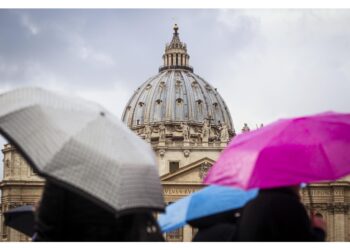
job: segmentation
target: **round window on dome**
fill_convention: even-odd
[[[163,80],[161,83],[160,81],[160,86],[161,88],[165,87],[165,82]]]
[[[183,102],[183,99],[181,98],[177,98],[176,101],[179,105],[180,104]]]
[[[201,99],[197,99],[199,100],[196,100],[197,104],[201,104],[203,101]]]

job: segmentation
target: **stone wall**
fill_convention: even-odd
[[[6,144],[2,151],[4,156],[3,161],[4,168],[3,179],[0,183],[1,194],[0,215],[0,241],[28,241],[30,238],[9,227],[5,226],[3,214],[6,211],[19,206],[26,205],[35,205],[40,199],[44,183],[43,179],[42,179],[36,175],[25,160],[12,145]]]
[[[201,183],[207,169],[218,157],[221,149],[212,147],[191,148],[185,146],[176,148],[166,147],[154,147],[160,164],[161,176],[165,201],[168,203],[173,202],[198,190],[204,187]],[[0,208],[0,241],[27,241],[31,239],[13,229],[4,226],[3,219],[3,212],[15,207],[28,204],[34,204],[40,199],[44,183],[44,181],[34,173],[26,162],[12,146],[7,144],[3,150],[4,158],[4,177],[0,184],[0,188],[2,192]],[[328,232],[327,241],[350,241],[349,223],[350,223],[349,209],[350,201],[350,185],[349,178],[345,178],[336,182],[324,182],[311,185],[312,204],[315,212],[321,214],[327,223]],[[169,241],[191,241],[195,231],[187,225],[170,239],[168,236]],[[179,170],[174,173],[169,173],[169,161],[176,160],[180,161]],[[303,202],[308,210],[310,209],[310,200],[306,189],[301,192]],[[203,173],[203,165],[207,166]]]

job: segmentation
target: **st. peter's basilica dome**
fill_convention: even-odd
[[[234,134],[234,129],[229,111],[224,101],[215,88],[201,77],[193,73],[193,69],[189,64],[190,57],[187,53],[186,44],[180,41],[177,25],[175,23],[172,41],[166,45],[165,52],[163,56],[164,65],[159,68],[159,73],[146,81],[137,89],[129,101],[123,113],[122,120],[133,130],[145,138],[149,137],[150,141],[161,140],[163,130],[163,139],[173,136],[173,140],[181,139],[199,141],[222,141],[227,142]],[[182,137],[179,133],[176,137],[176,131],[182,132]],[[158,133],[158,137],[153,135],[153,133]]]

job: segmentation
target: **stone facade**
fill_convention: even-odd
[[[2,151],[4,156],[3,159],[3,179],[0,183],[1,194],[0,215],[0,241],[27,241],[31,239],[11,228],[4,225],[4,220],[3,213],[8,210],[23,205],[35,205],[40,199],[42,192],[44,181],[34,173],[25,160],[13,146],[7,143]]]
[[[347,178],[334,182],[324,182],[311,185],[311,191],[310,189],[311,196],[312,206],[315,212],[321,215],[325,220],[327,224],[327,241],[350,241],[350,232],[349,228],[350,222],[350,214],[349,210],[350,200],[350,183]],[[303,202],[308,210],[310,210],[310,201],[308,192],[304,189],[302,192]]]
[[[197,191],[204,187],[202,183],[203,179],[207,172],[210,167],[214,162],[213,160],[205,156],[205,152],[203,155],[197,154],[198,158],[202,158],[200,160],[196,160],[185,166],[184,166],[177,171],[173,173],[168,173],[162,176],[161,177],[162,184],[164,189],[163,190],[164,198],[166,203],[169,204],[192,193]],[[183,229],[179,229],[172,232],[166,234],[166,241],[191,241],[195,233],[195,229],[191,228],[188,224]],[[216,158],[219,156],[217,154]]]
[[[3,179],[0,184],[1,191],[0,218],[0,241],[27,241],[31,239],[15,230],[4,225],[3,212],[15,207],[28,204],[34,204],[39,201],[44,183],[44,181],[33,173],[30,167],[12,145],[6,144],[3,149],[4,159],[4,164]],[[163,148],[156,150],[158,153],[158,159],[165,170],[169,164],[164,164],[176,158],[176,160],[180,159],[180,168],[176,172],[163,174],[161,179],[164,189],[164,197],[167,204],[171,203],[204,187],[201,183],[208,169],[214,162],[219,155],[212,153],[208,158],[205,151],[193,153],[192,149],[190,154],[192,158],[185,161],[184,153],[185,149],[174,151]],[[350,186],[349,177],[335,182],[324,182],[311,185],[311,191],[313,206],[315,212],[321,214],[327,224],[327,241],[350,241],[350,213],[349,209],[350,205]],[[168,241],[191,241],[196,230],[187,225],[184,228],[165,235]],[[302,200],[308,210],[310,201],[307,190],[302,190]],[[159,150],[164,150],[163,160],[161,161],[159,154]],[[179,158],[181,153],[184,158]]]

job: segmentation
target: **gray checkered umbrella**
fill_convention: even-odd
[[[117,212],[138,209],[164,210],[164,203],[156,160],[152,148],[129,129],[118,119],[103,108],[96,104],[76,98],[60,95],[38,88],[22,88],[0,95],[0,132],[13,144],[18,148],[29,163],[39,174],[71,189]]]

